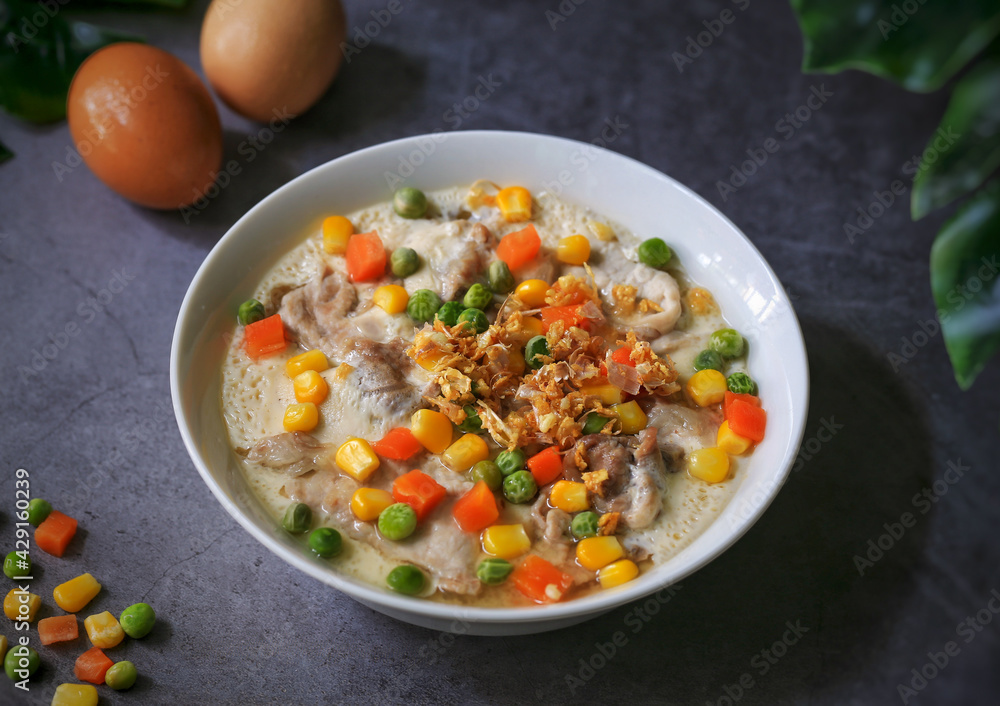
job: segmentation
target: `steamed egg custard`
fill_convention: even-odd
[[[712,294],[689,279],[661,234],[634,234],[581,206],[544,193],[484,181],[426,194],[407,186],[389,202],[332,216],[277,262],[239,309],[237,330],[224,363],[221,396],[230,441],[250,486],[284,529],[302,537],[304,551],[354,577],[401,593],[464,604],[507,606],[564,601],[625,583],[680,552],[718,516],[740,481],[742,464],[764,436],[767,417],[746,366],[747,341],[727,324]]]

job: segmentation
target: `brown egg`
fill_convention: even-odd
[[[92,171],[110,188],[132,201],[151,208],[174,209],[188,205],[201,197],[213,182],[222,160],[222,130],[217,110],[207,88],[184,62],[163,50],[139,43],[117,43],[95,52],[80,66],[70,86],[67,109],[69,127],[78,151]]]
[[[246,117],[263,122],[295,116],[305,111],[319,99],[335,78],[342,61],[341,45],[346,35],[346,22],[340,0],[244,0],[213,0],[203,21],[200,44],[202,66],[209,81],[221,99],[235,111]]]

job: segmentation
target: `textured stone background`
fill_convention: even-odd
[[[933,337],[896,373],[886,360],[934,314],[926,270],[929,248],[943,215],[911,224],[906,203],[896,203],[852,244],[842,228],[895,179],[937,126],[947,95],[912,95],[868,75],[808,76],[799,73],[802,40],[784,0],[755,0],[680,74],[670,56],[731,2],[584,2],[553,30],[544,13],[558,2],[411,2],[345,69],[323,102],[269,144],[222,195],[188,224],[177,214],[145,211],[121,200],[81,167],[57,180],[50,164],[64,159],[70,136],[64,124],[35,129],[0,115],[0,134],[18,157],[0,167],[0,441],[0,545],[13,542],[13,468],[30,469],[33,491],[79,517],[83,530],[62,562],[41,557],[35,586],[51,606],[51,587],[86,569],[106,583],[94,612],[146,599],[162,617],[154,635],[114,651],[136,662],[143,677],[130,694],[101,690],[106,703],[561,703],[572,699],[608,703],[872,704],[901,702],[896,687],[952,640],[961,651],[910,703],[992,703],[1000,686],[998,624],[958,632],[958,623],[984,609],[1000,584],[996,457],[1000,365],[993,364],[970,393],[957,390],[940,337]],[[629,126],[610,147],[662,170],[704,195],[748,234],[786,284],[804,328],[813,376],[812,404],[802,462],[766,516],[733,549],[693,577],[645,623],[630,605],[583,625],[549,634],[505,639],[447,637],[390,620],[299,574],[255,542],[216,504],[186,456],[169,409],[167,357],[175,316],[189,281],[214,242],[254,203],[298,174],[339,155],[389,139],[445,128],[525,130],[591,141],[616,116]],[[135,31],[195,66],[203,1],[183,12],[93,14],[93,20]],[[56,684],[69,680],[80,644],[41,651],[45,665],[30,702],[47,703]],[[782,146],[738,192],[723,200],[714,184],[770,136]],[[917,522],[861,577],[853,558],[909,510]],[[26,381],[16,371],[71,321],[80,331],[42,373]],[[815,85],[834,94],[788,140],[776,123],[804,102]],[[491,74],[502,86],[458,126],[447,111]],[[949,460],[969,469],[922,514],[912,497],[943,478]],[[764,670],[763,651],[785,635],[787,621],[809,630]],[[256,127],[222,110],[229,157]],[[117,273],[134,279],[99,313],[86,305]],[[349,25],[362,25],[385,1],[348,2]],[[626,641],[604,667],[595,645],[613,640]],[[24,700],[1,678],[0,701]],[[567,674],[584,682],[571,690]]]

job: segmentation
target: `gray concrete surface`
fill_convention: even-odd
[[[959,649],[909,704],[981,704],[995,702],[1000,683],[998,622],[962,628],[959,623],[985,609],[999,587],[997,436],[1000,365],[993,364],[970,393],[958,391],[939,336],[931,336],[897,372],[886,361],[935,314],[928,286],[928,251],[943,215],[911,224],[906,203],[896,203],[852,244],[842,229],[921,151],[944,109],[947,94],[913,95],[861,73],[821,76],[800,74],[801,43],[794,17],[783,0],[755,0],[681,73],[670,56],[731,2],[583,2],[552,29],[546,16],[559,2],[411,2],[355,57],[320,104],[269,143],[220,196],[194,218],[137,209],[106,189],[82,166],[57,179],[51,163],[64,160],[70,139],[64,123],[36,129],[0,115],[0,136],[18,155],[0,168],[0,461],[0,546],[13,543],[14,468],[29,469],[32,491],[79,517],[82,531],[63,560],[39,556],[35,584],[51,612],[51,587],[85,569],[105,583],[94,612],[145,599],[162,617],[153,635],[113,651],[135,662],[142,676],[131,693],[102,692],[102,704],[476,703],[903,704],[898,689],[951,641]],[[608,118],[628,126],[609,147],[665,171],[706,197],[742,228],[768,258],[794,298],[808,344],[813,377],[806,448],[791,479],[765,517],[732,550],[688,580],[665,605],[627,606],[583,625],[549,634],[505,639],[450,637],[395,622],[298,573],[264,550],[230,519],[207,491],[185,453],[169,409],[167,357],[175,316],[188,283],[213,243],[255,202],[301,172],[348,151],[431,129],[500,128],[594,140]],[[184,11],[76,14],[137,32],[196,67],[202,1]],[[41,651],[45,666],[27,699],[0,678],[0,703],[48,703],[56,684],[69,680],[82,643]],[[769,136],[782,146],[738,191],[723,200],[715,184]],[[776,123],[805,102],[814,86],[833,94],[786,140]],[[71,322],[77,330],[37,376],[18,373]],[[470,115],[448,112],[490,74],[501,85]],[[229,157],[258,128],[223,110]],[[362,27],[385,2],[348,2],[350,27]],[[880,539],[889,549],[860,575],[854,560]],[[89,303],[119,274],[128,284],[98,308]],[[908,511],[916,521],[897,538],[881,537]],[[965,469],[956,483],[945,482],[949,462]],[[930,488],[926,512],[914,497]]]

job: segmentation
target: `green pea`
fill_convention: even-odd
[[[263,304],[255,299],[248,299],[239,306],[238,311],[238,320],[240,324],[245,326],[252,323],[256,322],[265,318],[265,310]]]
[[[496,585],[504,582],[509,575],[513,570],[513,566],[509,561],[498,558],[489,558],[482,561],[477,568],[477,576],[482,583],[489,585]]]
[[[396,277],[404,278],[416,272],[420,266],[420,260],[415,250],[407,247],[395,248],[390,257],[390,266],[393,273]]]
[[[489,265],[488,272],[488,277],[490,289],[494,292],[501,294],[509,293],[514,287],[515,283],[514,278],[507,264],[501,260],[496,260]]]
[[[437,311],[435,316],[449,327],[453,327],[457,325],[461,313],[465,310],[465,306],[461,302],[455,301],[451,301],[443,304]]]
[[[585,511],[577,514],[573,517],[570,527],[571,532],[576,539],[582,539],[597,536],[599,525],[599,518],[598,514],[592,511]]]
[[[600,433],[602,430],[610,420],[610,418],[591,413],[586,419],[583,425],[582,434],[587,435]]]
[[[23,645],[17,645],[10,648],[4,659],[4,668],[7,675],[12,681],[20,681],[34,674],[41,665],[40,657],[34,649]]]
[[[711,369],[721,371],[724,364],[721,356],[715,350],[707,349],[699,353],[693,362],[693,366],[696,371]]]
[[[464,296],[462,302],[465,307],[484,310],[493,302],[493,293],[481,284],[475,283],[469,289]]]
[[[418,189],[411,187],[403,187],[396,191],[393,198],[393,207],[396,213],[403,218],[412,219],[417,219],[423,217],[427,211],[428,203],[425,194]]]
[[[539,369],[545,363],[537,356],[550,356],[550,351],[545,335],[537,335],[529,340],[526,345],[524,355],[526,363],[530,369]]]
[[[329,558],[337,555],[342,551],[343,543],[340,533],[335,529],[327,527],[319,527],[312,531],[308,537],[308,544],[311,550],[319,556],[323,558]]]
[[[457,427],[462,431],[466,433],[480,433],[482,430],[482,422],[475,408],[471,405],[464,405],[463,410],[466,414],[466,419]]]
[[[651,238],[641,243],[638,249],[638,255],[641,262],[649,266],[657,269],[661,269],[667,265],[672,258],[672,252],[669,246],[660,238]]]
[[[519,449],[500,452],[494,461],[500,470],[502,475],[505,477],[517,471],[525,469],[526,459],[526,455]]]
[[[432,321],[436,313],[441,308],[441,301],[439,296],[434,291],[427,289],[419,289],[412,294],[409,299],[406,310],[407,315],[416,323],[422,323]]]
[[[387,539],[397,541],[407,538],[415,531],[417,523],[416,513],[410,505],[403,503],[396,503],[387,507],[380,513],[377,523],[379,532]]]
[[[757,386],[753,379],[748,374],[741,372],[737,372],[730,375],[727,379],[727,386],[730,392],[741,394],[754,394]]]
[[[138,603],[130,606],[123,610],[119,618],[119,622],[124,632],[132,638],[139,639],[147,635],[154,627],[156,620],[156,616],[155,612],[151,606],[145,603]]]
[[[133,663],[129,661],[119,661],[109,668],[105,674],[105,683],[111,688],[117,691],[126,690],[133,686],[137,679],[137,671]]]
[[[49,515],[53,509],[49,502],[40,498],[35,498],[30,501],[27,510],[27,518],[29,523],[36,527],[42,523]]]
[[[396,567],[389,573],[386,579],[386,584],[391,590],[408,595],[414,595],[421,592],[425,584],[425,577],[422,571],[413,565],[404,564]]]
[[[3,564],[3,571],[6,576],[11,579],[22,576],[29,576],[31,571],[32,565],[30,555],[25,551],[22,558],[17,551],[13,551],[6,555]]]
[[[282,525],[285,530],[293,534],[300,534],[308,531],[312,521],[312,512],[309,506],[302,503],[292,503],[286,510],[282,521]]]
[[[533,499],[538,490],[537,484],[530,472],[523,470],[519,470],[506,477],[503,482],[503,492],[506,499],[511,502],[517,504],[526,503]]]
[[[719,353],[722,357],[727,359],[739,357],[743,354],[745,347],[744,337],[735,330],[730,328],[728,329],[721,329],[712,333],[709,340],[709,348]]]
[[[503,478],[499,467],[494,461],[484,460],[475,464],[472,468],[470,474],[470,478],[475,482],[482,480],[493,491],[497,491],[501,486]]]
[[[482,333],[488,329],[489,325],[488,319],[483,311],[477,308],[466,308],[459,316],[458,323],[463,324],[467,323],[471,326],[462,326],[463,330],[467,330],[471,333]]]

